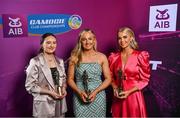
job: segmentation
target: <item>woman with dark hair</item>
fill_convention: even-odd
[[[66,92],[66,77],[63,60],[55,56],[55,52],[57,45],[57,40],[55,35],[51,33],[47,33],[43,35],[42,34],[41,42],[40,40],[41,47],[37,56],[31,59],[28,67],[26,71],[26,80],[25,85],[26,89],[29,93],[33,95],[33,116],[36,117],[64,117],[64,114],[67,110],[66,102],[65,97],[67,93]]]
[[[109,59],[109,62],[111,74],[113,79],[112,83],[113,91],[114,89],[114,94],[112,106],[112,116],[115,117],[146,117],[146,109],[143,95],[141,90],[145,87],[146,87],[149,81],[150,75],[149,57],[149,53],[146,51],[138,51],[138,45],[135,39],[135,37],[134,33],[130,28],[126,27],[119,29],[118,33],[118,37],[117,44],[118,42],[119,51],[111,54],[108,59]]]
[[[106,98],[104,89],[110,85],[111,81],[109,68],[108,61],[105,55],[101,53],[96,50],[96,39],[95,35],[93,31],[89,29],[86,29],[79,33],[78,43],[72,52],[71,55],[69,63],[68,74],[68,83],[69,85],[74,91],[75,92],[73,100],[74,102],[74,113],[75,117],[106,117]],[[103,74],[105,79],[106,80],[102,81],[101,76]]]

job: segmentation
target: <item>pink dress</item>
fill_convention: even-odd
[[[139,88],[139,91],[137,91],[131,94],[125,99],[119,99],[114,96],[113,98],[112,109],[112,116],[115,117],[145,117],[147,116],[146,111],[146,109],[143,95],[141,90],[148,84],[150,76],[149,56],[148,52],[144,51],[138,51],[134,50],[132,54],[129,57],[124,67],[124,71],[125,79],[122,80],[123,90],[125,91],[131,89],[136,86],[137,87]],[[117,53],[112,53],[108,58],[110,66],[111,74],[114,82],[118,85],[118,70],[122,68],[121,53],[119,52]]]

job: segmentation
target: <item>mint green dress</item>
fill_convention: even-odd
[[[95,99],[94,102],[88,104],[83,102],[77,94],[75,94],[73,100],[74,100],[73,104],[74,108],[74,113],[75,117],[106,117],[106,98],[105,91],[102,91],[97,94]],[[100,64],[96,63],[80,63],[79,68],[77,65],[75,68],[75,75],[76,83],[79,89],[84,90],[83,82],[82,79],[82,75],[85,70],[86,70],[87,73],[89,78],[88,79],[88,88],[92,91],[98,87],[102,82],[101,77],[102,73],[102,69]]]

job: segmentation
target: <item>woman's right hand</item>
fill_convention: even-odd
[[[55,99],[62,99],[60,95],[54,91],[51,91],[50,93],[50,97],[51,96]]]
[[[88,97],[86,93],[84,92],[86,91],[79,91],[78,93],[83,102],[87,102],[86,99]]]
[[[120,99],[122,99],[122,96],[119,95],[122,93],[119,93],[118,88],[114,88],[113,90],[114,92],[114,96]]]
[[[118,89],[116,88],[113,89],[114,96],[118,98],[119,96]]]

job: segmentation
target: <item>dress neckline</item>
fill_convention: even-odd
[[[83,65],[88,64],[93,65],[97,65],[102,68],[101,66],[102,65],[97,62],[82,62],[78,64]]]
[[[80,64],[99,64],[100,65],[98,62],[80,62]]]
[[[122,51],[120,54],[121,62],[122,68],[121,66],[122,71],[125,71],[126,66],[129,60],[135,51],[134,49],[131,54],[130,53],[125,63],[123,63],[122,56]]]

